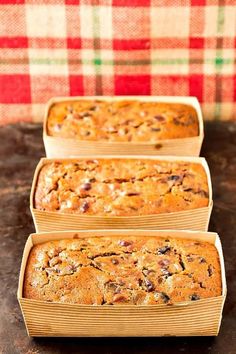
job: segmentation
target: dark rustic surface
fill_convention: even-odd
[[[92,339],[80,338],[41,338],[35,339],[27,337],[26,331],[16,296],[18,277],[23,247],[29,233],[35,231],[29,209],[29,194],[34,169],[40,157],[44,155],[42,139],[42,130],[40,125],[20,124],[0,128],[0,172],[0,227],[1,231],[0,268],[0,353],[9,354],[70,353],[139,353],[159,353],[163,354],[172,353],[180,353],[203,354],[208,353],[221,354],[236,354],[236,348],[236,210],[236,123],[206,123],[206,137],[201,155],[206,157],[210,167],[213,182],[214,198],[214,208],[211,220],[210,229],[219,233],[221,237],[225,259],[228,287],[228,295],[225,306],[221,330],[217,338],[206,337],[198,338],[96,338]]]

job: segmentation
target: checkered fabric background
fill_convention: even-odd
[[[236,9],[235,0],[67,0],[0,0],[0,124],[22,120],[27,121],[37,121],[42,119],[45,102],[52,96],[86,95],[196,95],[202,104],[205,119],[236,119],[235,110],[236,86],[235,53],[236,35],[235,37]]]

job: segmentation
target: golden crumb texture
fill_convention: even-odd
[[[195,240],[166,237],[142,236],[133,236],[91,237],[80,237],[75,233],[76,238],[46,242],[33,247],[29,256],[24,279],[24,297],[32,299],[54,302],[94,305],[141,305],[172,304],[177,302],[194,301],[218,296],[222,293],[220,264],[217,250],[213,244]]]
[[[76,140],[95,141],[124,142],[154,142],[165,139],[174,139],[199,136],[199,124],[197,112],[192,106],[184,104],[170,103],[146,102],[135,100],[108,101],[96,100],[76,100],[74,101],[66,101],[55,103],[51,106],[47,119],[47,131],[48,135],[56,137],[78,139]]]
[[[174,212],[209,206],[209,194],[207,177],[203,166],[199,163],[164,161],[160,161],[148,159],[105,159],[91,160],[87,159],[58,161],[46,163],[40,170],[34,195],[34,208],[44,211],[85,215],[108,216],[138,216]]]

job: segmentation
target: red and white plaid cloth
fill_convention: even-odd
[[[45,102],[52,96],[84,95],[196,95],[202,104],[205,119],[234,119],[236,91],[235,48],[236,41],[235,34],[236,12],[235,0],[69,0],[0,0],[0,124],[22,120],[27,121],[38,121],[42,119]]]

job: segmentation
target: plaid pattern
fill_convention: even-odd
[[[74,0],[0,0],[0,124],[19,120],[30,121],[37,121],[42,119],[45,102],[52,96],[85,95],[194,95],[199,98],[206,119],[234,119],[236,91],[235,48],[236,41],[235,34],[236,12],[235,0]]]

